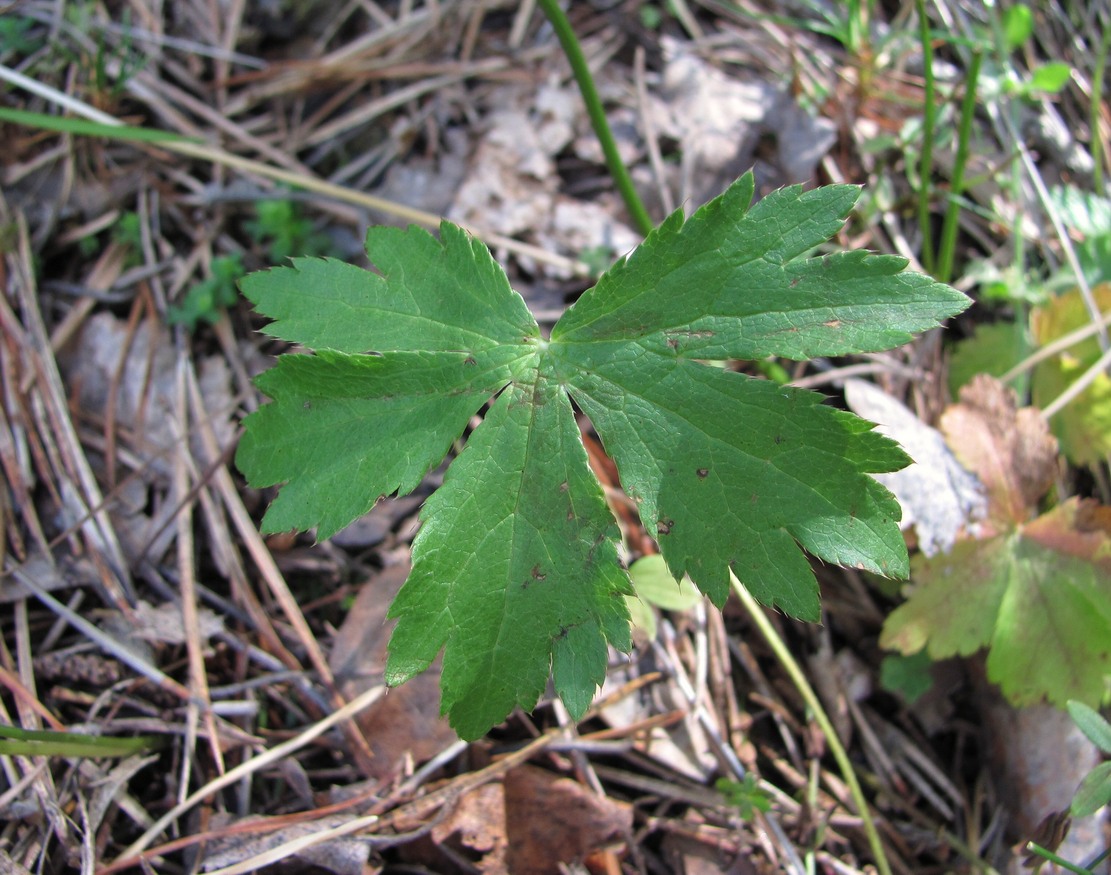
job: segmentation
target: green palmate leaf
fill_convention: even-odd
[[[918,561],[908,599],[886,619],[880,645],[912,655],[925,647],[935,661],[988,648],[987,675],[1015,705],[1027,705],[1046,699],[1061,707],[1070,699],[1099,705],[1111,673],[1111,527],[1106,509],[1072,499],[1012,532],[986,540],[959,542],[949,554]]]
[[[822,405],[821,397],[701,364],[701,360],[826,355],[887,349],[962,309],[968,301],[959,292],[903,270],[902,259],[853,253],[799,258],[837,232],[859,192],[850,186],[776,192],[750,208],[753,184],[749,174],[686,222],[676,213],[564,314],[548,341],[485,248],[446,222],[439,241],[422,230],[371,229],[366,246],[381,276],[326,259],[294,259],[292,266],[247,277],[242,290],[272,322],[268,333],[316,349],[314,356],[285,356],[258,383],[273,401],[248,418],[237,461],[253,486],[283,486],[262,522],[265,531],[313,528],[323,539],[370,508],[380,496],[410,491],[440,462],[486,402],[494,402],[422,512],[423,526],[413,546],[413,571],[390,611],[396,619],[386,678],[398,684],[422,670],[443,650],[443,707],[462,736],[475,738],[517,705],[532,707],[550,677],[573,715],[583,714],[605,672],[607,645],[630,646],[626,599],[632,588],[616,557],[618,531],[587,461],[571,401],[590,417],[676,579],[685,573],[720,605],[726,597],[730,567],[760,600],[810,620],[819,616],[817,587],[803,548],[820,558],[892,575],[906,574],[907,560],[894,499],[867,475],[901,468],[906,455],[862,420]]]

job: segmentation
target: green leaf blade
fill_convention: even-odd
[[[1098,705],[1104,696],[1111,673],[1111,579],[1094,564],[1049,548],[1028,536],[1015,540],[1010,569],[1011,583],[1002,600],[987,662],[988,676],[1016,706],[1025,706],[1046,700],[1062,708],[1070,698]],[[1034,528],[1044,517],[1027,527]]]
[[[1039,65],[1032,71],[1028,85],[1028,90],[1051,93],[1059,93],[1070,80],[1072,71],[1070,66],[1064,62],[1055,61]]]
[[[1098,764],[1083,780],[1075,795],[1070,807],[1071,814],[1075,817],[1082,818],[1093,814],[1106,805],[1111,804],[1111,761]]]
[[[1086,737],[1096,745],[1104,754],[1111,754],[1111,725],[1095,709],[1081,701],[1070,700],[1065,704],[1070,716]]]
[[[905,259],[854,252],[794,260],[840,230],[860,191],[854,186],[833,186],[805,192],[798,185],[774,192],[751,207],[752,179],[748,174],[685,222],[675,213],[626,260],[616,266],[571,307],[553,330],[552,338],[563,343],[635,342],[648,351],[701,359],[759,359],[772,354],[798,359],[887,349],[909,341],[915,333],[933,327],[968,306],[966,295],[923,276],[903,273]]]
[[[406,230],[380,226],[368,230],[367,252],[383,273],[379,276],[356,266],[328,258],[293,258],[292,265],[251,274],[239,284],[259,312],[273,319],[264,330],[271,335],[315,349],[332,349],[349,353],[384,352],[396,350],[475,351],[538,337],[540,332],[522,299],[510,287],[504,273],[484,246],[447,221],[441,227],[441,240],[414,226]]]
[[[857,198],[857,188],[783,189],[752,206],[754,183],[749,174],[689,219],[674,215],[564,315],[548,341],[485,247],[446,222],[438,239],[418,229],[371,229],[366,240],[380,275],[323,259],[294,259],[292,266],[249,277],[241,285],[278,337],[314,348],[314,356],[287,356],[257,383],[274,400],[249,417],[237,460],[253,486],[282,486],[262,525],[266,531],[316,527],[322,539],[370,508],[380,495],[410,490],[439,462],[492,395],[494,402],[422,512],[423,526],[413,545],[413,572],[395,602],[387,681],[398,684],[443,656],[442,707],[461,736],[474,739],[518,706],[535,705],[550,677],[574,717],[584,714],[604,677],[609,647],[629,648],[629,579],[617,560],[618,531],[582,445],[571,397],[592,420],[675,577],[687,574],[719,604],[727,597],[730,570],[762,601],[800,617],[818,619],[818,592],[807,555],[895,576],[907,572],[897,502],[868,475],[902,468],[907,456],[859,418],[823,405],[821,397],[701,364],[703,359],[831,354],[887,348],[964,307],[967,299],[947,287],[902,273],[902,259],[853,253],[805,258],[840,228]]]
[[[719,606],[728,594],[730,567],[759,600],[801,618],[816,619],[819,613],[816,581],[800,546],[828,561],[854,565],[891,576],[906,574],[906,548],[897,524],[901,514],[896,500],[866,473],[896,469],[906,464],[905,454],[858,419],[821,405],[821,396],[685,361],[608,348],[587,361],[579,348],[571,348],[564,378],[572,395],[591,420],[618,467],[624,488],[637,504],[644,526],[657,540],[674,576],[688,575]]]
[[[273,400],[247,418],[236,462],[254,487],[283,486],[263,519],[263,532],[317,529],[319,539],[326,539],[369,510],[383,495],[409,493],[441,460],[485,401],[509,381],[529,347],[509,347],[485,353],[394,353],[390,357],[351,355],[326,350],[311,356],[285,356],[256,382]]]
[[[381,275],[331,259],[297,258],[291,266],[248,275],[240,286],[260,312],[272,318],[269,334],[316,348],[316,356],[282,356],[277,367],[257,378],[256,385],[274,400],[247,419],[236,462],[254,487],[283,486],[263,519],[264,532],[316,529],[324,540],[370,509],[382,495],[410,492],[446,454],[473,414],[534,358],[540,329],[487,249],[456,226],[444,222],[439,240],[419,228],[372,227],[367,236],[367,251],[378,260]]]
[[[1005,536],[979,542],[967,541],[957,542],[949,554],[916,561],[913,568],[914,583],[908,587],[908,599],[887,617],[880,640],[881,647],[896,650],[908,656],[926,649],[932,659],[939,660],[959,655],[968,656],[989,644],[1007,584],[1006,576],[999,570],[1005,567],[1009,545]],[[967,579],[978,581],[975,587],[962,586]]]
[[[1111,611],[1108,607],[1111,579],[1106,558],[1108,533],[1098,528],[1083,530],[1084,505],[1071,498],[1035,520],[1011,532],[987,540],[958,542],[950,553],[916,561],[907,600],[888,616],[880,640],[880,646],[911,654],[925,647],[934,660],[988,649],[987,673],[1014,705],[1022,706],[1045,700],[1062,708],[1070,698],[1097,706],[1101,702],[1111,670]]]
[[[476,738],[516,706],[533,708],[551,673],[569,710],[581,716],[605,675],[607,642],[625,650],[630,646],[628,617],[623,598],[631,589],[615,553],[616,525],[591,472],[568,398],[550,379],[540,374],[533,384],[513,385],[501,394],[450,469],[441,489],[425,504],[422,528],[413,546],[413,571],[390,611],[399,621],[391,640],[386,680],[396,685],[426,667],[443,647],[442,707],[462,737]]]

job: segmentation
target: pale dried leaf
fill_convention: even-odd
[[[990,765],[1017,834],[1034,836],[1041,821],[1054,812],[1067,811],[1074,792],[1087,773],[1100,762],[1099,750],[1081,732],[1065,711],[1047,704],[1017,708],[1002,698],[992,686],[980,685],[980,699],[983,704]],[[1068,836],[1057,851],[1067,859],[1081,861],[1091,859],[1105,847],[1101,832],[1109,817],[1106,810],[1101,814],[1074,820]]]
[[[132,628],[132,634],[141,639],[151,642],[182,645],[185,641],[181,606],[173,603],[165,603],[156,607],[140,599],[134,610],[135,624]],[[198,627],[203,641],[207,641],[224,631],[223,618],[210,609],[202,607],[198,609]]]
[[[972,531],[987,512],[987,502],[978,479],[963,468],[946,444],[940,432],[924,423],[910,410],[873,384],[858,380],[848,380],[845,386],[847,404],[855,413],[878,424],[880,431],[898,441],[915,463],[895,473],[873,475],[896,495],[903,510],[902,528],[914,525],[920,550],[927,556],[949,551],[961,532]]]
[[[114,414],[117,426],[131,435],[129,449],[149,464],[148,469],[168,478],[172,462],[171,450],[177,445],[182,424],[175,421],[176,397],[175,357],[173,344],[166,329],[148,320],[139,324],[129,340],[126,322],[105,311],[89,318],[72,353],[62,361],[66,383],[75,390],[80,407],[98,416],[106,415],[109,402],[113,400],[112,387],[117,380]],[[234,439],[234,428],[231,417],[235,410],[227,364],[222,358],[211,357],[198,362],[198,373],[212,427],[220,446],[227,446]],[[197,458],[206,458],[198,444]]]
[[[531,231],[546,224],[558,183],[551,155],[527,112],[516,109],[502,109],[488,119],[488,129],[477,147],[469,171],[458,190],[447,216],[454,221],[490,232],[511,236]]]
[[[696,206],[716,195],[745,170],[754,168],[761,193],[786,185],[812,181],[816,165],[836,141],[836,126],[828,119],[813,117],[799,108],[790,94],[764,81],[741,81],[706,61],[685,44],[665,37],[662,41],[666,59],[663,81],[663,95],[670,109],[670,119],[653,112],[653,120],[658,131],[680,141],[686,187]],[[771,154],[764,154],[769,143],[773,148]]]

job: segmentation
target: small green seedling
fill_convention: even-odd
[[[285,198],[270,200],[261,200],[255,205],[256,217],[245,222],[245,230],[258,243],[264,246],[270,259],[278,263],[294,255],[331,255],[332,244],[327,235],[314,230],[312,219],[303,215],[295,201]]]
[[[226,308],[233,305],[237,299],[236,284],[245,273],[240,255],[234,254],[216,257],[212,260],[211,276],[190,288],[180,305],[171,305],[167,311],[167,321],[171,324],[182,324],[190,331],[195,331],[200,322],[214,324]]]
[[[583,447],[574,405],[590,419],[675,580],[686,575],[720,607],[730,591],[730,570],[763,603],[809,621],[820,618],[818,586],[806,554],[890,576],[906,576],[908,563],[897,501],[869,475],[902,468],[908,457],[869,423],[823,403],[821,396],[710,365],[706,361],[812,358],[889,349],[967,307],[966,296],[925,276],[904,272],[905,259],[850,250],[813,258],[809,253],[839,231],[860,194],[855,186],[778,190],[753,205],[754,180],[749,173],[687,220],[676,212],[573,304],[546,337],[487,249],[451,223],[442,223],[439,240],[421,229],[370,228],[366,248],[380,274],[330,259],[294,258],[292,265],[246,276],[240,288],[270,322],[265,331],[316,353],[283,356],[256,383],[273,400],[248,418],[236,461],[253,487],[282,486],[261,523],[265,532],[314,529],[325,540],[388,495],[410,493],[443,459],[489,401],[489,408],[423,509],[410,577],[389,611],[396,623],[386,670],[387,682],[398,685],[428,667],[443,650],[442,706],[461,737],[477,738],[516,707],[533,708],[550,678],[573,716],[583,715],[606,671],[608,645],[629,649],[628,577],[617,558],[619,531]]]
[[[1030,96],[1040,93],[1057,93],[1066,85],[1071,76],[1071,69],[1067,63],[1054,61],[1036,66],[1025,79],[1013,76],[1008,78],[1005,90],[1021,96]],[[1000,23],[1003,48],[1009,53],[1020,49],[1034,37],[1034,14],[1028,5],[1019,3],[1008,8],[1003,12]]]
[[[28,55],[38,50],[45,41],[45,37],[37,36],[34,31],[37,23],[34,19],[9,12],[0,18],[0,61],[8,64],[10,55]],[[47,28],[43,27],[41,31],[45,34]]]
[[[759,786],[755,776],[751,773],[747,773],[741,782],[726,778],[719,778],[715,783],[716,789],[724,795],[729,805],[737,809],[742,820],[749,821],[755,816],[756,811],[765,812],[769,811],[771,807],[771,798],[768,793]]]
[[[880,678],[883,688],[891,692],[899,694],[908,705],[912,705],[932,688],[933,684],[931,670],[934,663],[926,651],[923,650],[911,655],[893,654],[883,657],[880,669]]]

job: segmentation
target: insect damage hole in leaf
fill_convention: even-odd
[[[853,186],[779,189],[753,205],[753,178],[749,173],[687,220],[675,213],[566,311],[547,339],[484,245],[445,221],[438,239],[421,229],[370,228],[366,248],[379,274],[327,259],[307,258],[245,278],[242,291],[271,322],[265,331],[315,352],[282,357],[257,383],[272,400],[247,419],[236,461],[253,487],[281,486],[261,525],[265,532],[315,528],[323,540],[368,510],[380,495],[409,493],[441,461],[481,407],[493,401],[422,511],[411,575],[389,612],[395,619],[386,679],[397,684],[425,669],[443,651],[442,707],[462,737],[478,737],[517,706],[533,708],[550,676],[572,715],[584,714],[605,672],[608,645],[628,650],[630,637],[625,597],[632,589],[616,555],[619,531],[589,464],[571,403],[588,416],[677,581],[685,574],[720,606],[727,596],[730,568],[760,601],[804,619],[818,619],[818,589],[806,554],[892,576],[906,575],[907,559],[895,499],[869,475],[905,466],[906,454],[860,418],[824,405],[820,396],[703,364],[721,359],[806,358],[887,350],[965,308],[965,296],[920,274],[905,273],[901,258],[856,252],[804,257],[839,230],[860,192]]]

